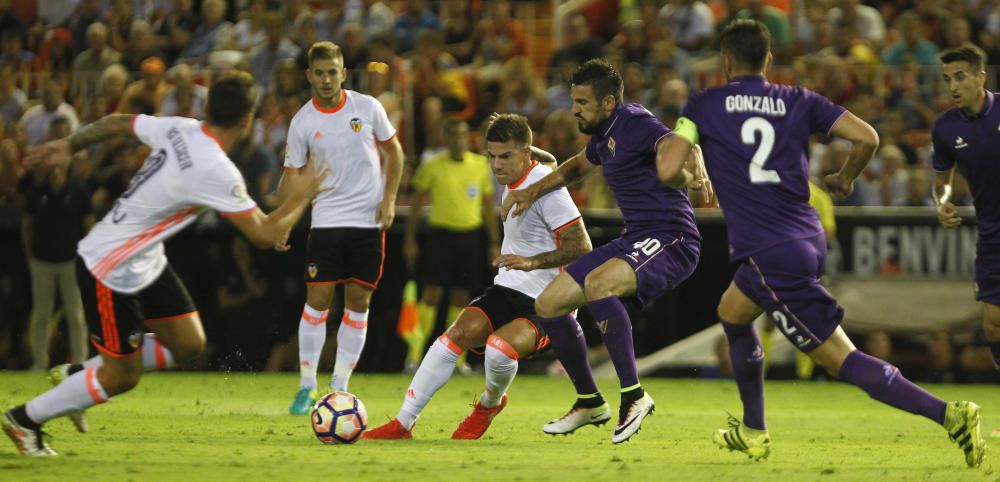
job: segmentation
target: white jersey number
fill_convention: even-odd
[[[781,182],[777,171],[764,169],[764,164],[768,159],[773,148],[775,136],[774,128],[771,123],[760,117],[751,117],[744,122],[741,128],[741,135],[743,143],[747,145],[757,144],[756,133],[761,132],[760,142],[751,160],[749,172],[751,182],[755,184],[777,184]]]

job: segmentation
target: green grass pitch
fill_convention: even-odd
[[[657,410],[630,443],[611,445],[612,423],[600,428],[587,427],[568,437],[551,437],[540,432],[541,425],[567,410],[574,394],[568,380],[529,376],[518,377],[510,390],[511,402],[481,441],[451,441],[450,434],[470,410],[470,402],[482,388],[482,376],[456,377],[433,400],[417,424],[412,441],[363,441],[351,446],[325,446],[313,438],[307,416],[289,416],[286,411],[298,377],[283,374],[161,373],[147,376],[137,389],[89,412],[91,433],[77,434],[67,419],[54,420],[47,426],[60,457],[40,460],[21,457],[5,437],[0,442],[0,481],[101,481],[214,480],[265,481],[306,480],[495,480],[499,481],[604,480],[832,481],[837,480],[979,480],[1000,481],[998,454],[988,451],[982,469],[966,469],[960,450],[948,440],[944,430],[925,419],[886,408],[855,388],[838,382],[768,382],[766,390],[769,426],[773,440],[771,458],[759,464],[712,446],[710,432],[725,425],[727,411],[742,413],[734,382],[646,378],[644,385],[657,402]],[[371,426],[383,423],[398,410],[409,376],[360,374],[352,380],[352,389],[366,403]],[[993,386],[929,385],[930,390],[948,400],[971,399],[983,406],[986,433],[1000,423],[1000,388]],[[41,374],[0,372],[0,406],[24,402],[48,386]],[[601,383],[617,414],[617,397],[613,382]]]

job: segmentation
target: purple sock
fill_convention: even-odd
[[[588,306],[602,333],[602,336],[619,378],[622,389],[633,389],[639,384],[633,343],[631,322],[623,303],[616,297],[608,297],[602,299],[591,301]]]
[[[874,399],[908,412],[924,416],[943,425],[946,407],[946,402],[934,396],[905,378],[896,367],[884,361],[866,354],[856,349],[844,361],[839,373],[840,378],[864,390]]]
[[[578,322],[570,314],[554,318],[537,318],[548,335],[552,346],[576,389],[578,395],[592,395],[599,392],[591,370],[587,354],[587,348],[585,336]]]
[[[733,370],[744,409],[743,422],[747,427],[760,430],[766,430],[764,413],[763,374],[763,365],[764,355],[760,340],[752,324],[739,325],[721,322],[727,338]]]

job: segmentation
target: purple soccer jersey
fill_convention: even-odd
[[[656,147],[658,142],[672,132],[640,104],[618,105],[597,134],[592,135],[586,147],[586,157],[590,162],[601,166],[603,174],[618,204],[624,219],[625,232],[632,235],[653,231],[667,232],[700,242],[701,238],[695,224],[693,211],[686,192],[670,188],[659,181],[656,171]]]
[[[932,131],[934,169],[938,171],[949,171],[957,164],[958,169],[968,182],[975,205],[980,241],[993,244],[1000,243],[1000,163],[996,157],[1000,149],[1000,106],[996,102],[995,93],[987,91],[983,108],[977,116],[969,117],[956,108],[946,111],[935,121]]]
[[[816,211],[809,205],[808,166],[807,150],[809,137],[815,132],[827,133],[846,110],[815,93],[803,88],[768,83],[763,76],[754,75],[735,78],[727,85],[708,89],[692,97],[681,114],[696,124],[709,176],[715,187],[727,226],[732,260],[743,259],[756,252],[787,241],[812,237],[823,232]]]
[[[967,116],[956,108],[949,109],[935,121],[932,132],[934,170],[941,172],[947,171],[956,166],[968,183],[974,201],[978,230],[977,256],[975,261],[976,299],[1000,306],[1000,188],[1000,164],[996,157],[1000,149],[1000,108],[994,93],[987,91],[982,110],[975,116]]]

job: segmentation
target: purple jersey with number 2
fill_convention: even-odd
[[[692,97],[681,114],[696,125],[709,176],[716,190],[727,226],[732,260],[742,259],[764,249],[787,241],[814,237],[823,232],[816,213],[809,203],[807,142],[813,133],[827,134],[846,109],[805,88],[768,83],[764,76],[735,77],[728,85],[708,89]]]

